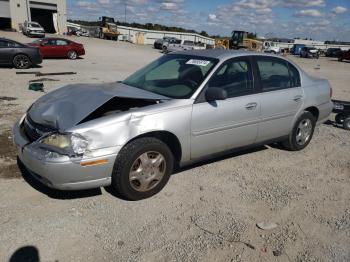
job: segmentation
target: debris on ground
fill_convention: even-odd
[[[33,91],[37,91],[44,92],[44,84],[42,83],[30,83],[28,89]]]
[[[29,83],[41,82],[48,81],[61,81],[57,79],[47,78],[41,78],[39,79],[34,79],[29,81]]]
[[[16,72],[16,74],[33,74],[38,77],[39,76],[46,76],[63,75],[74,75],[78,73],[74,72],[62,72],[46,73],[42,73],[38,71],[32,71],[30,72]]]
[[[266,230],[271,230],[277,227],[278,225],[275,223],[263,222],[259,222],[261,223],[257,223],[256,225],[259,229]]]
[[[13,101],[18,99],[14,97],[0,96],[0,101]]]
[[[279,250],[274,250],[273,253],[273,255],[277,257],[277,256],[281,256],[282,254],[283,253]]]

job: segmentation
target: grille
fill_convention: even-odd
[[[29,116],[27,116],[24,121],[23,126],[24,132],[31,142],[38,140],[43,134],[54,131],[55,130],[49,127],[46,127],[42,125],[36,123],[32,120],[31,120]]]

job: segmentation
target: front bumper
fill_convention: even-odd
[[[29,32],[28,30],[27,34],[30,36],[44,37],[45,36],[45,32],[39,31],[31,31]]]
[[[90,156],[85,156],[78,158],[71,158],[67,156],[52,157],[52,153],[44,149],[40,148],[36,142],[30,143],[21,127],[21,121],[14,126],[13,132],[14,140],[17,147],[18,155],[19,159],[30,173],[39,181],[49,187],[61,190],[81,190],[95,188],[103,186],[107,186],[111,184],[111,176],[113,169],[114,162],[120,147],[97,150],[87,153]],[[107,160],[107,163],[100,165],[96,165],[82,166],[81,164],[99,160]]]

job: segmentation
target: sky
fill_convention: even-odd
[[[323,41],[327,40],[350,41],[350,0],[78,0],[67,0],[68,19],[81,19],[91,21],[96,21],[102,16],[110,16],[120,21],[124,21],[126,7],[126,22],[155,23],[171,26],[175,26],[207,32],[211,35],[229,36],[233,30],[240,30],[254,32],[263,37],[304,38],[310,38]]]

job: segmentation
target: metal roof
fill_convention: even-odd
[[[175,54],[179,54],[190,55],[207,57],[220,59],[224,59],[232,57],[250,55],[268,55],[264,53],[253,52],[249,51],[237,50],[214,49],[207,49],[205,50],[191,50],[176,52],[173,53]]]

